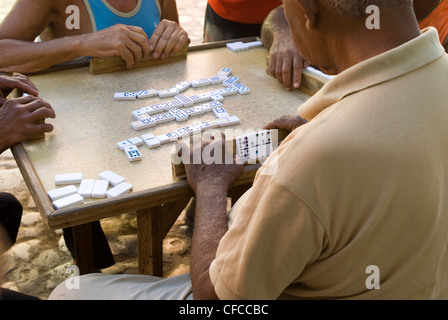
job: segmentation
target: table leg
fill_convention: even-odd
[[[172,227],[179,216],[190,200],[190,197],[186,197],[175,202],[147,209],[141,210],[137,212],[137,227],[139,251],[139,273],[163,277],[163,239]]]
[[[86,274],[94,272],[94,257],[92,239],[92,231],[91,224],[87,222],[87,224],[76,226],[72,228],[73,232],[74,244],[75,250],[76,264],[79,269],[80,274]]]
[[[161,225],[162,217],[162,206],[158,207],[137,211],[137,227],[139,251],[138,253],[139,273],[144,274],[162,277],[163,275],[163,237],[161,236],[162,224]]]

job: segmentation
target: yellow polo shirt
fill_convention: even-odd
[[[436,30],[429,27],[417,38],[401,46],[351,67],[330,81],[315,95],[299,108],[299,114],[311,121],[294,131],[260,169],[253,186],[233,207],[231,227],[220,243],[216,257],[210,268],[210,277],[220,299],[275,299],[279,298],[368,299],[447,299],[448,293],[448,58],[439,42]]]

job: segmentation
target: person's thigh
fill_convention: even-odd
[[[121,275],[93,274],[78,277],[79,282],[77,284],[75,278],[69,279],[66,281],[73,281],[68,284],[65,282],[61,283],[49,296],[49,300],[177,300],[192,299],[192,290],[190,276],[189,274],[168,278],[161,278],[152,276],[127,274]]]

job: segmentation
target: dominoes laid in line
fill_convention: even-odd
[[[212,95],[211,98],[212,101],[217,101],[219,102],[224,101],[224,97],[222,95],[216,94],[218,95]]]
[[[190,107],[194,105],[194,101],[189,97],[182,94],[175,96],[175,99],[181,102],[182,102],[184,107]]]
[[[137,96],[137,93],[133,92],[118,92],[114,94],[114,100],[119,101],[129,101],[136,100]]]
[[[132,145],[133,146],[128,146],[124,147],[124,152],[126,156],[130,162],[138,161],[142,159],[142,156],[139,150],[136,146]]]
[[[191,82],[191,86],[194,87],[199,87],[211,85],[211,80],[208,78],[202,78],[200,79],[194,80]]]
[[[188,114],[180,109],[173,109],[169,110],[169,113],[175,117],[176,121],[181,122],[179,121],[184,121],[188,120],[189,116]]]
[[[172,121],[176,119],[176,117],[173,113],[172,110],[180,110],[178,109],[170,109],[169,111],[164,113],[153,115],[152,118],[153,119],[156,121],[156,124],[161,124],[167,122]]]
[[[158,114],[147,117],[140,120],[135,121],[131,122],[131,126],[134,130],[138,131],[153,127],[159,124],[170,121],[175,120],[179,122],[182,121],[188,120],[189,116],[198,115],[206,112],[211,111],[215,108],[221,107],[223,104],[218,101],[213,101],[198,106],[185,109],[180,109],[176,108],[168,109],[168,112]],[[133,144],[131,141],[124,140],[117,143],[117,147],[121,150],[126,146]],[[141,114],[146,108],[142,108],[138,114],[139,114],[141,118]],[[135,114],[135,111],[132,113]]]
[[[154,97],[158,95],[158,91],[153,89],[149,89],[151,90],[144,90],[136,92],[136,96],[138,99],[142,99],[152,97]]]
[[[216,117],[219,118],[228,118],[229,116],[225,109],[223,108],[215,108],[213,111]]]
[[[225,67],[221,69],[218,73],[218,77],[223,77],[221,78],[228,77],[232,74],[232,69],[230,68]]]
[[[141,136],[145,144],[151,149],[159,147],[161,144],[159,140],[155,138],[155,137],[153,134],[149,133]]]
[[[233,76],[232,76],[228,78],[223,82],[223,86],[227,87],[231,87],[239,81],[239,77]]]
[[[224,97],[231,95],[235,95],[239,92],[233,87],[229,87],[221,89],[214,91],[215,95],[220,95]]]
[[[248,94],[250,93],[250,89],[242,84],[238,82],[239,83],[234,83],[232,86],[232,88],[236,89],[238,93],[244,95],[244,94]]]
[[[235,116],[230,116],[226,118],[218,118],[214,120],[208,121],[204,121],[198,124],[181,128],[165,134],[159,135],[154,138],[161,142],[159,143],[162,145],[170,142],[175,141],[183,137],[188,136],[196,132],[201,131],[208,129],[212,129],[220,127],[224,127],[234,125],[240,123],[240,119]]]
[[[182,92],[186,90],[191,87],[191,82],[185,81],[183,81],[177,84],[172,88],[174,88],[179,90],[179,92]]]
[[[145,129],[156,126],[157,122],[155,119],[151,118],[149,119],[145,119],[132,122],[131,125],[132,129],[136,130],[137,131]]]
[[[162,98],[173,96],[182,92],[193,86],[194,87],[199,87],[209,85],[220,84],[228,78],[232,73],[232,69],[225,67],[218,72],[217,76],[213,76],[209,78],[203,78],[192,81],[184,81],[180,82],[169,89],[161,90],[160,91],[153,89],[142,90],[135,92],[116,92],[114,95],[114,100],[121,101],[132,101],[138,99],[143,99],[158,96]],[[256,46],[259,42],[254,42],[250,43],[242,44],[242,47],[249,48]]]
[[[132,137],[134,138],[129,138],[129,139],[118,142],[117,145],[118,148],[123,151],[125,146],[127,146],[134,145],[139,146],[143,144],[143,140],[141,138],[137,137]]]
[[[180,91],[178,89],[174,88],[172,88],[168,89],[162,90],[158,92],[159,97],[161,97],[162,98],[175,96],[180,94]]]

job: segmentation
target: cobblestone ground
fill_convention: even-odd
[[[16,244],[2,256],[4,273],[2,287],[32,295],[46,300],[53,289],[67,278],[66,268],[74,263],[72,258],[65,245],[61,230],[50,230],[41,218],[13,157],[11,151],[6,151],[0,157],[0,191],[10,193],[16,196],[22,204],[24,208],[21,226]],[[103,273],[137,273],[137,251],[136,214],[130,213],[100,221],[108,239],[117,263],[110,268],[102,270]],[[191,230],[185,223],[184,214],[182,214],[164,240],[164,274],[169,277],[189,272],[189,259],[191,243]],[[180,23],[189,34],[193,44],[202,42],[203,22],[206,1],[184,0],[177,0],[180,19]],[[14,0],[0,0],[0,23],[14,4]]]

